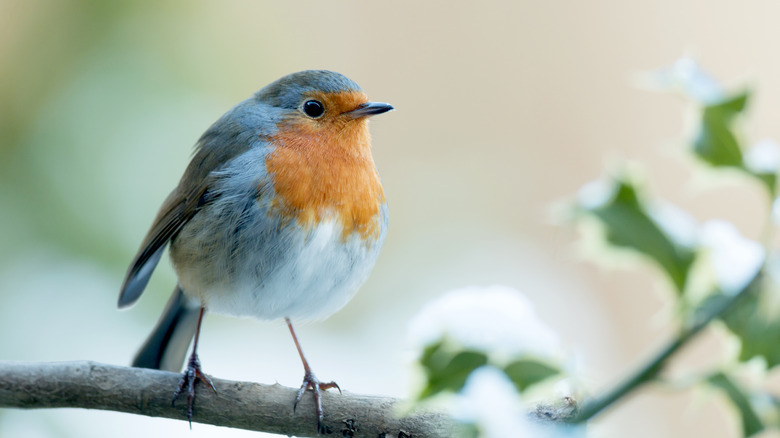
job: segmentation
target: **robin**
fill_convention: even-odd
[[[270,84],[223,115],[198,139],[194,155],[179,183],[163,203],[127,272],[118,300],[120,309],[131,305],[140,297],[167,244],[178,283],[159,321],[133,361],[133,366],[180,371],[190,342],[195,338],[186,368],[173,397],[173,403],[184,392],[188,399],[187,417],[191,424],[196,381],[202,381],[216,391],[209,377],[202,371],[197,351],[201,322],[206,311],[269,320],[285,319],[304,367],[303,382],[293,404],[294,409],[307,389],[312,390],[318,419],[318,430],[322,430],[321,390],[340,387],[334,382],[319,382],[308,363],[293,328],[293,321],[324,319],[341,308],[351,299],[372,270],[387,233],[388,212],[383,189],[370,149],[368,117],[394,110],[390,104],[371,102],[355,82],[336,72],[318,70],[293,73]]]

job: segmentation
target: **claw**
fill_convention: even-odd
[[[295,401],[293,407],[294,412],[303,395],[307,389],[312,389],[317,419],[317,433],[332,433],[323,426],[323,412],[321,400],[321,390],[326,390],[332,388],[338,389],[341,395],[341,390],[337,383],[333,381],[327,383],[323,383],[318,380],[313,373],[304,355],[301,347],[289,318],[284,318],[288,327],[302,362],[303,367],[305,372],[302,384],[296,395]]]
[[[209,376],[202,372],[200,361],[197,355],[194,352],[190,357],[187,368],[184,372],[173,395],[172,406],[175,406],[175,402],[182,393],[186,391],[188,404],[187,415],[188,420],[191,430],[192,426],[192,419],[195,396],[195,385],[198,380],[204,382],[217,394],[216,388]]]
[[[324,418],[321,400],[321,392],[328,389],[337,388],[341,394],[341,390],[337,383],[333,381],[325,383],[320,382],[312,372],[306,372],[303,379],[303,382],[296,395],[295,401],[293,407],[294,412],[307,389],[311,389],[312,391],[315,405],[315,410],[317,417],[317,427],[318,433],[325,433],[327,432],[323,425],[323,418]]]

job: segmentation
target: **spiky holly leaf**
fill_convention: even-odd
[[[760,356],[765,359],[769,368],[780,365],[780,349],[778,345],[780,338],[780,319],[767,310],[767,305],[763,300],[770,298],[765,295],[771,291],[762,289],[762,282],[760,277],[749,285],[753,290],[726,312],[722,319],[730,331],[734,333],[741,341],[740,360],[745,361],[749,360],[756,356]]]
[[[560,370],[547,363],[531,359],[519,359],[511,363],[504,368],[505,373],[515,385],[515,386],[520,393],[529,387],[546,379],[559,374]]]
[[[418,398],[424,399],[445,391],[457,392],[463,387],[468,376],[471,372],[487,363],[488,359],[484,353],[473,351],[451,351],[442,340],[426,347],[420,360],[427,378],[427,384]]]
[[[624,179],[614,181],[615,187],[610,198],[600,204],[586,206],[584,210],[595,216],[604,226],[608,243],[620,247],[632,249],[648,257],[660,266],[668,276],[680,294],[685,288],[689,271],[694,259],[694,250],[674,240],[650,214],[646,205],[641,201],[637,188],[634,184]]]
[[[724,98],[721,102],[703,107],[701,121],[698,134],[693,142],[693,149],[697,156],[704,161],[716,167],[736,167],[740,168],[743,166],[742,153],[738,140],[733,131],[733,120],[735,116],[744,110],[749,95],[748,91]]]

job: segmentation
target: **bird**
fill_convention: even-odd
[[[125,308],[138,301],[166,247],[178,281],[160,319],[136,355],[132,366],[181,372],[190,343],[193,348],[173,397],[172,404],[184,393],[187,397],[187,418],[192,425],[196,383],[200,381],[217,392],[209,376],[204,372],[196,349],[205,312],[268,320],[284,320],[291,334],[304,369],[304,378],[293,404],[293,411],[307,389],[313,393],[318,433],[323,431],[322,391],[340,387],[334,382],[320,382],[312,371],[294,330],[293,322],[322,320],[342,308],[355,294],[371,273],[388,232],[388,208],[381,180],[372,155],[368,118],[394,110],[391,104],[370,101],[364,91],[353,81],[342,74],[326,70],[307,70],[287,75],[269,84],[225,113],[202,134],[180,181],[164,201],[128,269],[119,293],[118,308]]]

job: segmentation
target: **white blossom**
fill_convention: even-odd
[[[657,87],[666,90],[678,91],[701,103],[708,104],[716,103],[720,101],[724,98],[725,94],[720,84],[713,78],[703,70],[695,60],[689,57],[682,57],[673,63],[671,67],[665,68],[658,71],[653,75],[653,84]]]
[[[689,247],[695,247],[697,243],[698,225],[697,221],[689,214],[670,203],[662,202],[658,202],[653,205],[648,212],[650,216],[656,223],[675,243]]]
[[[455,341],[464,347],[499,355],[514,357],[524,355],[533,355],[543,359],[560,357],[561,350],[558,336],[553,330],[538,318],[530,301],[518,291],[506,286],[497,285],[486,287],[471,287],[449,292],[425,306],[413,320],[410,325],[410,340],[419,352],[426,346],[445,338]]]
[[[579,190],[577,196],[578,201],[581,206],[588,209],[595,209],[605,205],[611,200],[615,193],[617,186],[614,181],[603,179],[599,179],[585,184]]]
[[[780,167],[780,146],[774,141],[770,139],[766,139],[757,143],[747,151],[744,157],[745,164],[748,169],[756,173],[776,173]]]
[[[702,245],[707,249],[710,262],[717,284],[724,293],[736,293],[743,289],[757,275],[765,260],[765,250],[758,242],[742,237],[734,225],[728,222],[720,220],[713,220],[705,223],[702,228],[700,236]]]
[[[461,392],[457,395],[452,407],[452,416],[458,422],[476,425],[480,431],[480,438],[531,437],[537,437],[542,436],[543,429],[529,421],[520,397],[512,383],[501,370],[490,366],[484,366],[477,369],[470,374]]]

